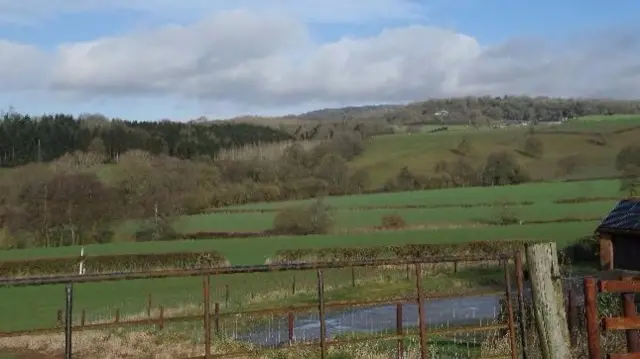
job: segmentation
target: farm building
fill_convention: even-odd
[[[626,199],[620,201],[612,211],[607,216],[596,229],[596,234],[599,238],[600,252],[600,261],[602,270],[619,270],[640,271],[640,199]]]

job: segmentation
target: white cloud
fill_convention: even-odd
[[[33,46],[13,43],[0,39],[0,92],[4,89],[13,90],[23,90],[43,85],[43,77],[47,70],[45,67],[47,58],[39,49]]]
[[[640,97],[640,33],[629,29],[595,32],[582,38],[550,43],[521,37],[495,46],[484,46],[471,36],[435,27],[413,25],[386,29],[375,36],[363,38],[344,38],[335,42],[319,44],[312,40],[304,23],[287,13],[235,10],[222,12],[185,26],[175,25],[126,36],[97,39],[90,42],[62,45],[47,59],[33,47],[0,42],[0,76],[10,79],[0,84],[6,89],[32,86],[45,81],[53,93],[75,94],[84,98],[131,98],[137,96],[175,96],[211,103],[232,103],[240,107],[268,110],[308,104],[356,104],[415,100],[441,96],[522,94],[560,96]]]

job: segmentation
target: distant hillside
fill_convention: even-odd
[[[280,128],[300,138],[315,139],[330,136],[332,129],[338,128],[355,129],[366,134],[376,134],[396,132],[399,127],[428,125],[426,124],[449,125],[464,124],[478,127],[491,126],[505,122],[520,123],[525,122],[534,123],[555,122],[567,119],[591,115],[640,114],[640,100],[580,99],[512,96],[502,97],[472,97],[441,99],[435,99],[403,105],[380,105],[317,110],[297,115],[278,117],[256,117],[237,119],[233,121],[261,124]]]

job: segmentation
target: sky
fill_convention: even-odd
[[[101,113],[107,116],[141,121],[162,119],[185,120],[201,117],[226,118],[242,115],[282,115],[332,107],[416,101],[432,98],[484,95],[522,95],[575,97],[640,98],[640,1],[564,0],[560,1],[466,0],[37,0],[0,0],[0,109],[36,115],[46,113]]]

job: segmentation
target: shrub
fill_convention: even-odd
[[[488,156],[483,170],[481,176],[483,184],[492,186],[501,185],[519,184],[531,180],[528,174],[511,153],[502,151],[493,153]]]
[[[153,220],[147,222],[145,226],[141,229],[134,233],[135,242],[162,241],[170,240],[176,237],[176,233],[171,225],[167,220],[163,218],[159,218],[158,221]]]
[[[388,214],[383,216],[382,219],[382,227],[388,229],[397,229],[406,227],[407,223],[406,222],[400,215],[396,213],[391,213],[393,214]]]
[[[331,217],[330,208],[323,203],[322,199],[318,199],[317,201],[308,207],[299,206],[286,208],[278,212],[275,217],[272,231],[278,234],[306,235],[311,234],[325,234],[329,232],[333,224],[333,218]]]
[[[574,243],[564,248],[561,252],[561,258],[564,262],[564,264],[587,263],[593,263],[599,261],[599,243],[595,236],[587,236],[580,239]]]
[[[544,150],[544,146],[542,141],[538,137],[534,136],[528,136],[524,144],[524,152],[528,154],[533,157],[538,158],[542,157]]]
[[[509,225],[522,223],[519,217],[514,208],[506,205],[501,205],[496,211],[494,215],[495,217],[493,221],[490,221],[494,224],[501,225]]]

